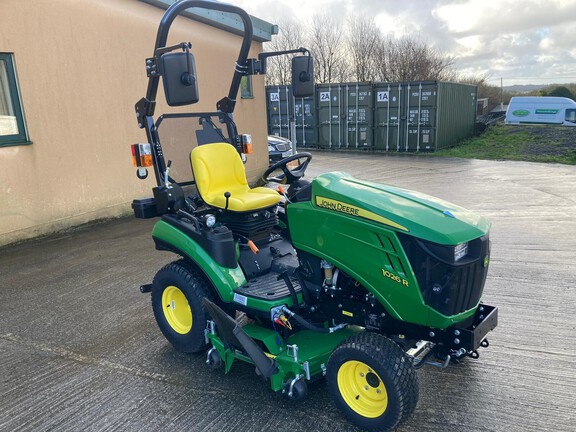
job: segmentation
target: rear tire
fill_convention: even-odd
[[[346,340],[334,350],[328,361],[326,378],[330,392],[337,406],[352,423],[365,430],[382,432],[391,430],[412,414],[417,404],[419,392],[417,375],[411,363],[401,348],[392,341],[379,334],[364,332]]]
[[[207,347],[204,335],[208,314],[204,307],[202,299],[209,296],[210,288],[204,278],[183,260],[179,260],[165,266],[154,276],[151,299],[154,315],[160,329],[168,341],[179,351],[191,353],[204,351]]]

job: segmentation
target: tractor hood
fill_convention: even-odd
[[[342,171],[319,175],[312,183],[312,202],[314,206],[360,218],[366,220],[383,224],[398,231],[425,240],[441,244],[452,245],[462,243],[487,234],[491,224],[484,218],[454,204],[420,193],[377,183],[359,180]]]

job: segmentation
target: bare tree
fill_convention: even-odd
[[[306,27],[293,21],[284,21],[280,26],[281,32],[265,46],[268,51],[286,50],[304,46],[311,50],[315,61],[315,82],[320,83],[334,83],[350,81],[372,81],[391,82],[436,80],[443,81],[455,80],[457,76],[453,66],[455,58],[438,50],[417,36],[409,35],[397,38],[393,35],[383,36],[373,21],[362,17],[351,17],[346,24],[327,13],[313,16]],[[291,56],[282,56],[268,59],[268,73],[265,84],[289,84],[291,80]]]
[[[271,42],[267,42],[265,46],[266,51],[281,51],[294,49],[305,46],[305,33],[302,25],[294,21],[286,20],[280,26],[278,35],[273,38]],[[266,85],[279,85],[290,84],[291,80],[291,60],[292,56],[286,55],[268,58],[267,63]]]
[[[308,26],[308,35],[309,47],[314,57],[315,63],[315,74],[317,83],[332,83],[346,81],[348,78],[348,64],[345,59],[343,23],[335,18],[327,14],[313,16]]]
[[[432,47],[418,37],[406,36],[399,38],[390,35],[381,40],[381,44],[375,49],[377,79],[381,81],[393,82],[437,80],[448,81],[456,78],[456,74],[453,68],[454,57],[446,55]]]
[[[382,34],[376,26],[373,20],[360,16],[353,16],[348,19],[347,24],[347,34],[348,56],[350,58],[351,68],[350,72],[352,80],[359,82],[375,81],[377,77],[376,57],[375,54],[378,48],[382,43]]]

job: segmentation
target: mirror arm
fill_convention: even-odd
[[[181,42],[181,43],[167,47],[161,47],[155,50],[155,57],[160,57],[162,54],[173,51],[180,48],[181,49],[186,52],[188,52],[192,48],[192,44],[189,42]]]
[[[310,51],[303,47],[291,50],[268,52],[259,53],[257,61],[256,59],[247,59],[247,70],[246,74],[251,75],[266,74],[266,63],[267,58],[281,55],[301,53],[305,54],[310,55]]]

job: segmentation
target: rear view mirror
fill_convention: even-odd
[[[189,52],[181,52],[177,53],[168,53],[164,54],[160,57],[159,66],[163,81],[164,89],[166,100],[169,106],[178,106],[192,104],[199,101],[198,86],[196,76],[194,56]]]
[[[292,62],[292,89],[294,97],[306,97],[314,95],[314,82],[313,59],[309,54],[308,56],[301,56],[293,57]]]

